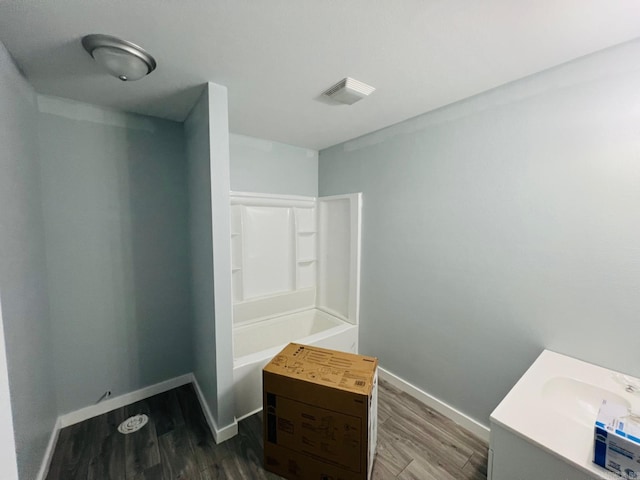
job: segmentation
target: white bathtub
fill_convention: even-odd
[[[356,353],[358,344],[358,327],[318,309],[313,308],[299,312],[285,315],[245,325],[234,327],[234,390],[236,410],[236,418],[240,420],[262,409],[262,378],[261,373],[264,366],[288,343],[293,342]]]
[[[640,408],[640,394],[627,392],[625,388],[630,384],[640,384],[640,380],[560,354],[545,350],[507,395],[491,415],[491,433],[489,463],[489,480],[526,480],[557,479],[568,480],[611,479],[620,477],[592,463],[594,446],[594,423],[603,399],[625,405],[636,411]]]

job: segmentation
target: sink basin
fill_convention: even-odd
[[[567,377],[553,377],[546,381],[542,388],[542,397],[550,408],[575,421],[588,427],[593,428],[596,417],[603,400],[620,404],[627,408],[631,408],[629,401],[621,396],[606,389]]]
[[[623,414],[640,411],[640,380],[618,372],[554,352],[545,349],[491,414],[491,451],[493,456],[490,462],[492,480],[534,480],[547,479],[584,480],[588,479],[609,480],[620,477],[593,462],[595,421],[603,400],[613,404],[619,404]]]

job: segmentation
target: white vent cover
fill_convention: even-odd
[[[138,431],[148,423],[148,416],[144,414],[138,414],[140,415],[133,416],[129,418],[123,422],[118,426],[118,431],[123,434],[129,434]]]
[[[341,103],[350,105],[371,94],[376,88],[349,77],[346,77],[325,91],[323,95],[327,96]]]

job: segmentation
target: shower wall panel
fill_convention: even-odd
[[[290,208],[249,206],[242,209],[244,265],[243,299],[249,299],[288,292],[294,290],[294,274],[293,265],[294,253],[293,230],[293,216]]]

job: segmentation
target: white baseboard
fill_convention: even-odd
[[[383,368],[379,367],[380,378],[388,382],[392,385],[449,418],[482,439],[488,442],[489,440],[490,429],[484,425],[453,407],[408,382]]]
[[[69,426],[150,397],[193,382],[200,403],[216,443],[220,443],[233,437],[238,433],[237,421],[221,429],[218,428],[196,379],[193,373],[188,373],[120,396],[62,415],[58,417],[48,443],[38,475],[36,480],[44,480],[48,472],[60,430]]]
[[[262,406],[240,417],[236,417],[236,422],[239,422],[262,411],[263,410]]]
[[[54,450],[59,434],[61,428],[60,423],[61,425],[60,417],[58,417],[56,421],[47,446],[40,469],[37,475],[36,480],[44,480],[48,472],[52,458]]]
[[[58,417],[48,443],[38,475],[36,480],[44,480],[48,472],[60,430],[64,428],[113,410],[167,391],[192,382],[193,380],[193,374],[189,373],[184,375],[137,390],[75,411],[62,415]]]
[[[192,374],[192,379],[197,395],[210,428],[213,434],[216,444],[222,443],[238,434],[238,424],[236,420],[231,424],[220,429],[217,425],[202,391],[199,385],[196,377]]]
[[[101,402],[60,416],[60,428],[64,428],[91,418],[125,406],[150,397],[170,390],[192,382],[193,380],[193,374],[189,373],[150,386],[144,387],[138,390],[109,399]]]

